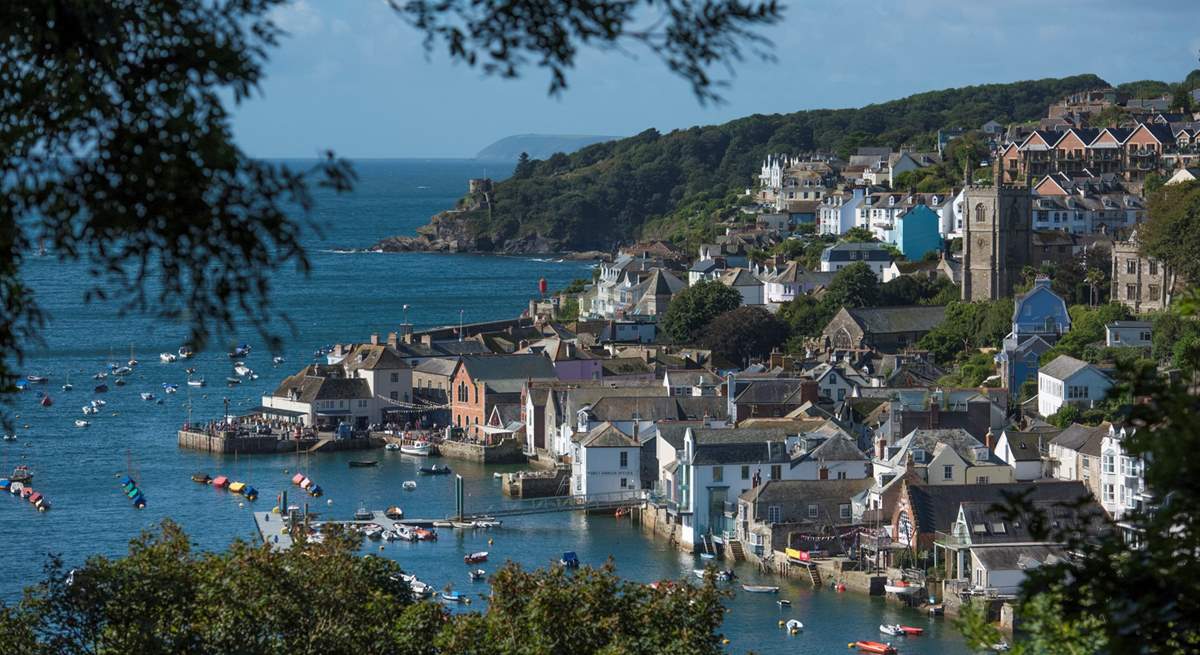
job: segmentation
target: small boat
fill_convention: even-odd
[[[122,478],[120,482],[123,491],[126,495],[133,503],[134,507],[138,509],[143,509],[146,504],[146,500],[142,491],[137,487],[136,482],[129,476],[127,475]]]
[[[928,606],[928,613],[932,616],[939,616],[944,614],[944,606],[940,604]]]
[[[785,627],[789,634],[796,634],[800,632],[804,629],[804,624],[800,621],[795,619],[791,619],[785,623]]]
[[[482,569],[473,569],[468,572],[469,577],[473,581],[478,581],[486,579],[486,571]]]
[[[349,462],[349,467],[354,468],[358,468],[373,467],[378,464],[378,460],[354,460]]]
[[[395,443],[387,443],[384,448],[388,451],[396,451],[400,450],[400,446]]]
[[[44,376],[34,375],[28,375],[26,379],[29,383],[34,384],[43,384],[47,382],[48,378]]]
[[[19,465],[14,468],[12,473],[9,477],[10,483],[32,484],[33,476],[31,469],[26,465]]]
[[[236,377],[227,377],[225,380],[228,386],[232,386],[237,385],[241,383],[240,379]]]
[[[434,465],[430,467],[419,467],[419,473],[426,475],[446,475],[451,473],[451,469],[447,466],[441,465]]]
[[[17,434],[8,433],[3,435],[3,441],[9,442],[13,442],[17,441]]]
[[[791,606],[791,601],[787,599],[780,599],[776,601],[777,605],[782,608]]]
[[[716,570],[714,573],[716,581],[729,581],[735,578],[737,576],[730,570]],[[704,579],[706,573],[706,569],[694,569],[693,572],[696,577],[700,579]]]
[[[418,527],[413,529],[413,533],[417,540],[422,541],[437,541],[437,535],[436,531]]]
[[[878,642],[876,641],[860,640],[855,642],[848,644],[851,649],[856,647],[863,652],[874,653],[880,655],[895,655],[898,651],[889,643]]]
[[[426,597],[432,594],[433,590],[430,586],[411,575],[405,574],[400,574],[399,579],[409,585],[412,592],[417,598]]]
[[[409,491],[417,489],[417,483],[412,480],[407,480],[402,483],[402,488]]]
[[[415,456],[427,456],[430,454],[431,444],[428,442],[422,441],[408,444],[402,444],[400,449],[403,455],[404,454]]]
[[[566,568],[578,568],[580,564],[577,554],[573,551],[568,551],[563,553],[560,559],[560,564]]]
[[[899,624],[881,624],[879,627],[879,632],[893,636],[903,636],[906,634],[903,629]]]
[[[715,559],[715,555],[713,553],[709,553],[705,552],[707,553],[701,553],[699,557],[703,560],[711,560]]]
[[[207,473],[200,472],[192,474],[191,479],[194,482],[201,484],[207,484],[211,483],[212,479]]]
[[[463,603],[467,601],[466,596],[457,592],[449,591],[447,592],[442,592],[440,595],[443,601],[455,603]]]
[[[272,363],[276,365],[282,364],[285,361],[283,356],[274,356],[272,359]]]
[[[229,483],[229,479],[225,476],[221,475],[216,477],[212,479],[211,485],[216,488],[225,488]]]
[[[168,394],[172,394],[177,393],[178,389],[178,384],[164,383],[163,384],[164,393]]]
[[[10,481],[9,485],[8,490],[11,495],[20,496],[21,492],[24,487],[23,483]]]
[[[451,521],[452,525],[455,529],[471,529],[475,527],[472,521]]]
[[[109,389],[107,385],[103,383],[94,387],[94,393],[103,393],[108,391]]]
[[[371,524],[367,524],[363,529],[363,533],[366,538],[373,540],[377,540],[382,538],[383,530],[382,526],[373,523]]]
[[[403,511],[400,507],[396,506],[390,506],[384,513],[387,518],[395,520],[399,520],[403,519],[404,515]]]
[[[53,401],[49,395],[44,395],[39,402],[40,405],[44,407],[49,407],[53,405]]]
[[[197,371],[198,370],[194,367],[187,367],[189,368],[185,368],[185,373],[190,376],[190,375],[194,375]]]
[[[902,580],[898,581],[892,581],[888,580],[884,587],[886,593],[894,593],[900,595],[904,595],[913,593],[917,591],[919,587]]]
[[[175,353],[163,352],[159,356],[161,362],[165,364],[173,363],[177,361],[178,357]]]
[[[94,399],[90,401],[91,405],[96,408],[101,408],[107,405],[107,401],[100,399]]]
[[[134,370],[129,366],[122,366],[113,370],[113,374],[117,376],[123,376],[131,374]]]
[[[472,521],[472,527],[484,529],[488,529],[501,526],[502,522],[499,520],[487,518],[477,519]]]
[[[751,585],[743,584],[742,589],[747,592],[752,593],[778,593],[779,589],[779,586],[759,585]]]
[[[198,379],[189,379],[186,384],[191,387],[201,387],[205,386],[205,381],[202,377]]]
[[[413,542],[418,539],[410,527],[402,524],[396,524],[393,528],[392,532],[397,539],[409,542]]]
[[[90,422],[86,420],[82,419],[77,419],[73,422],[75,426],[81,428],[85,428],[90,426]]]
[[[141,399],[145,401],[153,401],[155,398],[154,394],[149,392],[141,392],[140,395]]]
[[[308,494],[312,497],[319,497],[323,495],[323,490],[318,484],[312,483],[306,490]]]
[[[90,405],[86,405],[81,408],[82,413],[85,415],[91,415],[99,413],[99,408]]]
[[[354,519],[358,521],[374,520],[374,512],[367,509],[363,506],[361,506],[354,512]]]
[[[258,492],[253,486],[247,485],[244,489],[242,493],[246,500],[251,501],[255,501],[258,496]]]
[[[177,351],[178,357],[184,359],[191,359],[194,355],[194,351],[189,347],[185,346],[181,346]]]
[[[103,380],[107,379],[108,375],[108,373],[104,372],[99,372],[93,376],[93,379],[98,380]]]
[[[500,472],[494,472],[493,474],[493,478],[496,479],[503,479],[504,474]]]
[[[124,378],[123,378],[118,377],[115,381],[115,385],[118,386],[125,386],[127,383]]]
[[[480,551],[464,556],[464,562],[467,564],[473,564],[486,562],[488,558],[488,551]]]
[[[229,358],[234,359],[240,359],[248,355],[252,348],[246,344],[240,344],[228,353]]]
[[[73,385],[70,383],[66,383],[61,386],[62,391],[69,391],[73,390]]]
[[[918,636],[922,635],[924,629],[918,627],[901,625],[897,624],[904,634],[908,636]]]
[[[454,526],[452,521],[444,520],[436,520],[431,523],[436,528],[453,528]]]
[[[234,372],[239,376],[244,377],[250,374],[252,370],[242,364],[239,364],[234,367]]]
[[[246,483],[239,481],[235,481],[228,486],[228,490],[232,493],[239,494],[243,493],[246,487]]]

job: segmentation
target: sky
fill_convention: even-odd
[[[1198,65],[1200,5],[1193,0],[1007,0],[1000,2],[969,0],[818,0],[785,2],[784,21],[761,32],[771,42],[776,61],[745,60],[713,71],[729,82],[722,105],[699,104],[688,85],[652,56],[582,49],[562,95],[548,96],[549,75],[534,66],[516,80],[486,77],[481,71],[452,61],[444,49],[425,50],[421,37],[381,0],[293,0],[275,10],[275,21],[288,32],[267,65],[260,93],[233,110],[235,135],[246,152],[259,157],[312,157],[329,148],[347,158],[470,157],[496,139],[522,133],[631,135],[653,126],[661,131],[723,122],[755,113],[783,113],[816,108],[854,107],[931,90],[976,84],[1094,73],[1112,83],[1144,79],[1179,80]]]

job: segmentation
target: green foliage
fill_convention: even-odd
[[[853,226],[840,237],[840,241],[853,243],[874,242],[878,241],[873,232],[868,228],[860,226]]]
[[[1122,108],[1114,105],[1106,108],[1100,112],[1090,115],[1087,120],[1087,126],[1095,128],[1116,127],[1126,118],[1126,114]]]
[[[826,289],[822,302],[835,311],[840,307],[857,308],[877,305],[880,293],[880,285],[877,276],[865,262],[855,262],[837,272]]]
[[[1074,423],[1079,422],[1080,418],[1080,410],[1076,405],[1070,404],[1063,404],[1056,413],[1046,419],[1047,421],[1056,427],[1064,429]]]
[[[981,387],[987,379],[997,373],[993,356],[986,353],[974,353],[952,372],[945,375],[937,381],[941,385],[955,387]]]
[[[944,159],[939,163],[899,174],[893,182],[893,189],[923,193],[949,192],[956,187],[961,187],[965,169],[972,180],[982,178],[990,180],[990,173],[986,173],[984,168],[980,167],[980,163],[990,157],[990,149],[986,135],[973,131],[951,141],[944,150]]]
[[[1026,380],[1021,385],[1019,391],[1019,401],[1023,403],[1038,394],[1038,384],[1036,380]]]
[[[837,310],[830,305],[810,295],[798,295],[792,300],[781,305],[778,314],[779,318],[787,325],[793,337],[801,338],[818,336]],[[801,349],[795,344],[789,344],[789,350],[796,351]]]
[[[579,317],[579,301],[577,296],[569,296],[561,304],[558,310],[556,318],[561,321],[576,321]]]
[[[788,336],[789,326],[762,307],[743,306],[719,315],[705,329],[701,340],[701,344],[726,360],[735,363],[742,364],[753,358],[764,358],[775,348],[783,344]]]
[[[742,299],[740,292],[716,281],[704,281],[680,291],[672,298],[666,313],[660,322],[660,326],[667,335],[677,343],[695,343],[709,323],[719,315],[732,310],[741,305]]]
[[[492,599],[484,613],[449,613],[437,602],[415,603],[395,561],[358,553],[361,540],[334,530],[322,544],[303,544],[281,553],[237,540],[223,552],[194,552],[184,532],[167,521],[157,535],[146,534],[133,542],[127,557],[112,559],[96,556],[71,572],[52,558],[44,580],[28,588],[19,604],[0,607],[0,641],[6,651],[28,655],[205,654],[292,655],[298,653],[345,653],[417,655],[456,654],[518,655],[525,653],[696,653],[716,655],[723,652],[719,629],[725,614],[722,593],[711,578],[701,585],[680,584],[656,590],[617,578],[611,564],[567,573],[560,567],[529,572],[510,562],[491,577]]]
[[[1190,283],[1200,282],[1200,257],[1195,256],[1200,250],[1200,182],[1191,181],[1183,183],[1164,186],[1147,199],[1147,221],[1139,227],[1138,234],[1143,253],[1160,260]]]
[[[1044,364],[1048,363],[1058,356],[1065,354],[1080,359],[1086,359],[1089,346],[1098,343],[1102,344],[1105,340],[1105,325],[1114,321],[1130,319],[1132,315],[1128,307],[1117,303],[1091,307],[1084,305],[1075,305],[1067,308],[1071,319],[1071,329],[1061,337],[1054,347],[1044,353],[1039,360]],[[1092,350],[1093,358],[1097,351]]]
[[[879,286],[878,304],[885,306],[916,305],[918,304],[945,305],[961,297],[961,290],[947,278],[940,276],[931,279],[924,276],[915,276],[903,275]]]
[[[560,292],[566,294],[577,294],[586,291],[587,286],[592,283],[588,280],[580,278],[575,278]]]
[[[1143,192],[1144,196],[1148,196],[1152,195],[1164,185],[1165,181],[1164,177],[1157,173],[1150,173],[1144,178],[1143,185]]]
[[[769,153],[823,150],[845,154],[859,145],[899,146],[924,139],[939,128],[957,125],[979,125],[993,118],[1004,121],[1036,119],[1044,114],[1046,105],[1067,93],[1103,85],[1093,74],[1074,77],[972,87],[918,94],[904,99],[855,109],[806,111],[789,114],[756,115],[714,126],[694,127],[663,134],[651,129],[629,138],[588,146],[557,161],[534,162],[533,174],[526,178],[511,178],[496,184],[493,212],[476,212],[469,217],[478,234],[491,235],[506,218],[517,223],[515,238],[538,234],[564,249],[610,249],[614,242],[644,236],[668,236],[676,241],[693,243],[715,236],[714,220],[736,213],[742,192]]]
[[[929,350],[937,362],[944,364],[973,355],[975,350],[986,347],[997,347],[1011,329],[1013,301],[1007,298],[994,301],[962,302],[951,302],[947,307],[945,320],[921,339],[919,347]]]
[[[1125,94],[1134,99],[1152,99],[1161,97],[1171,91],[1171,85],[1166,82],[1155,80],[1140,80],[1123,83],[1116,86],[1118,93]]]

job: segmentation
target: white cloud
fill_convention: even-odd
[[[294,2],[277,6],[271,11],[270,17],[278,26],[292,36],[302,37],[312,35],[321,31],[323,27],[323,20],[319,12],[306,0],[295,0]]]

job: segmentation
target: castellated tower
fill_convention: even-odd
[[[996,176],[992,186],[967,185],[963,205],[963,246],[962,299],[966,301],[991,300],[1012,295],[1014,283],[1019,280],[1023,268],[1031,264],[1032,186],[1027,179],[1026,185],[1003,184],[999,166],[997,161],[993,166]]]

